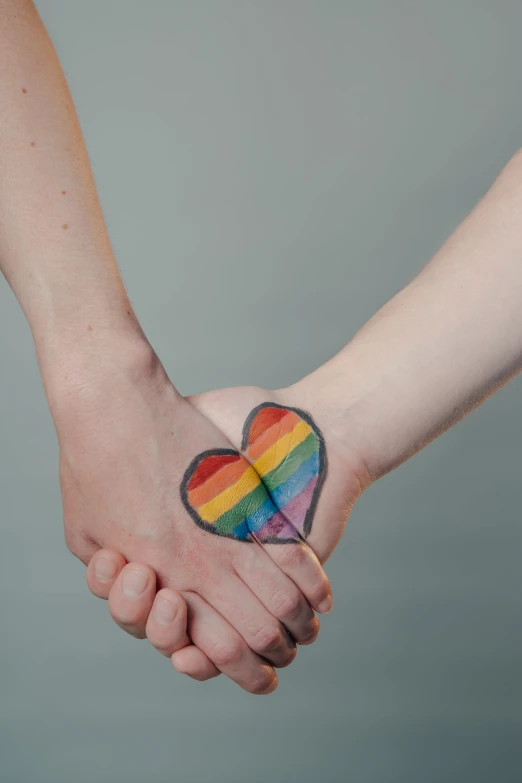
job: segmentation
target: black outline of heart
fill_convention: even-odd
[[[299,537],[306,539],[310,534],[317,505],[327,474],[328,467],[325,442],[322,433],[309,414],[300,409],[272,402],[264,402],[254,408],[250,413],[244,423],[243,427],[241,448],[243,452],[248,444],[248,438],[249,430],[253,420],[259,411],[267,407],[273,407],[294,412],[309,424],[319,439],[319,459],[320,465],[317,482],[312,501],[307,511],[303,525],[303,535],[296,531]],[[187,488],[195,470],[201,462],[209,456],[232,455],[237,455],[243,458],[248,465],[253,466],[244,455],[234,449],[217,448],[204,451],[193,459],[185,472],[180,488],[181,499],[187,511],[198,527],[221,538],[225,538],[242,543],[252,543],[255,539],[255,534],[251,533],[252,539],[238,539],[226,534],[216,533],[214,525],[203,520],[189,502]],[[274,544],[297,543],[297,540],[273,538],[260,542]],[[274,504],[278,511],[285,516],[283,511]],[[265,489],[269,498],[271,494]]]

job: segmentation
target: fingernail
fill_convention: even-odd
[[[330,596],[329,597],[323,600],[318,606],[317,611],[320,613],[329,613],[332,609],[333,604],[332,599]]]
[[[101,582],[108,582],[115,578],[118,568],[114,561],[105,557],[101,557],[96,560],[94,569],[96,578]]]
[[[174,619],[177,613],[177,607],[175,606],[169,601],[163,599],[157,602],[155,609],[155,618],[160,625],[169,625]]]
[[[132,599],[136,599],[144,593],[148,583],[148,576],[136,569],[131,569],[124,572],[122,584],[122,591],[125,597]]]

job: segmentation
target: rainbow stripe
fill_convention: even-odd
[[[321,434],[308,415],[296,409],[284,408],[271,403],[265,403],[252,411],[245,424],[242,448],[247,459],[235,451],[227,449],[214,449],[201,454],[191,463],[182,482],[181,493],[185,507],[199,526],[215,534],[241,540],[248,540],[251,534],[264,543],[296,541],[296,530],[302,538],[308,536],[318,496],[324,479],[326,467],[324,444]]]
[[[238,452],[226,449],[216,449],[199,455],[188,468],[181,489],[181,495],[187,509],[199,526],[216,534],[243,540],[249,538],[249,530],[245,520],[265,503],[267,496],[259,477],[248,463]]]
[[[265,403],[252,411],[245,424],[242,449],[266,489],[273,504],[292,527],[294,540],[296,530],[304,539],[309,534],[316,503],[325,477],[326,463],[324,442],[320,432],[310,417],[302,411]],[[259,531],[258,537],[264,540],[273,536],[268,522],[268,527]]]

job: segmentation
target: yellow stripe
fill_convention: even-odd
[[[260,478],[252,468],[248,467],[238,481],[230,487],[223,491],[210,501],[198,508],[198,513],[202,520],[206,522],[213,523],[224,513],[228,511],[232,508],[250,492],[258,486],[260,482]]]
[[[284,435],[271,446],[264,453],[253,465],[254,470],[262,477],[277,467],[290,452],[293,449],[301,443],[312,431],[311,426],[304,421],[300,421],[291,432]]]

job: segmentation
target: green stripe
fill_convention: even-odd
[[[229,533],[246,518],[257,511],[261,507],[268,497],[263,484],[260,484],[231,508],[231,509],[220,516],[215,523],[215,532],[218,534],[225,534]]]
[[[302,463],[308,459],[318,450],[319,446],[318,438],[315,432],[311,432],[301,443],[297,445],[277,467],[264,476],[262,476],[262,480],[268,492],[272,491],[282,484],[299,468]]]

